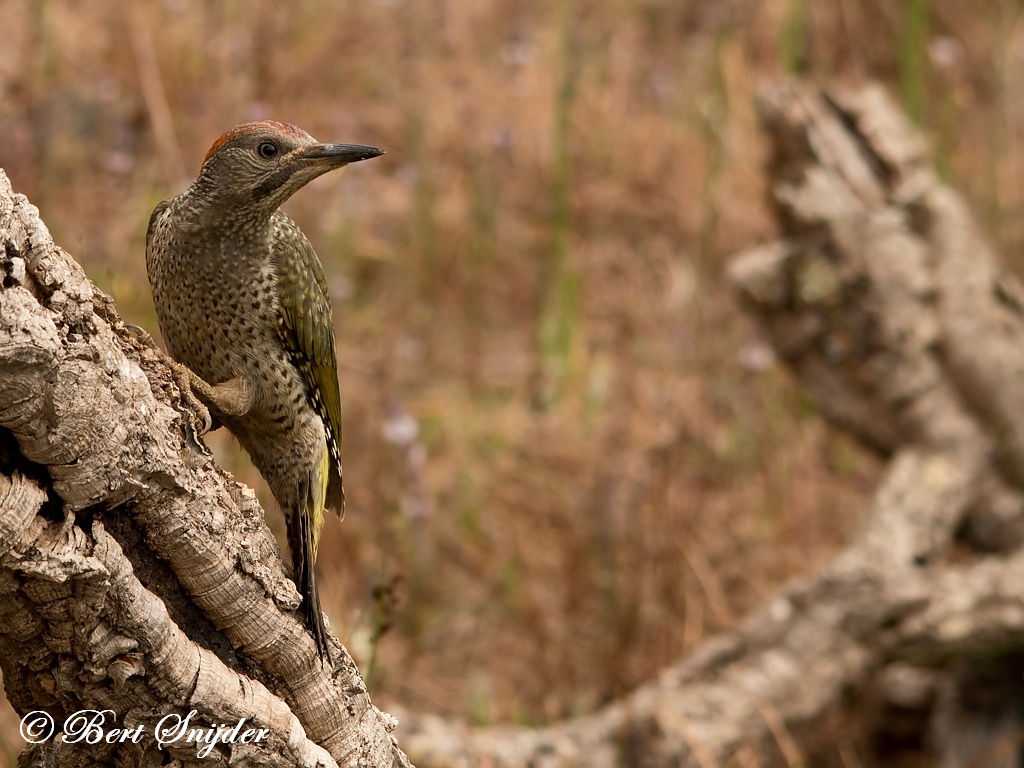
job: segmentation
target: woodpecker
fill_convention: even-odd
[[[259,121],[236,126],[217,138],[206,155],[197,178],[180,195],[160,203],[152,213],[147,231],[146,263],[160,330],[170,355],[186,368],[191,387],[216,421],[227,427],[245,448],[284,513],[296,582],[304,604],[304,617],[321,659],[330,664],[326,630],[319,600],[314,568],[325,508],[342,515],[344,504],[340,450],[341,408],[329,289],[323,267],[303,231],[278,207],[310,181],[334,169],[383,154],[382,150],[362,145],[321,143],[293,124]]]

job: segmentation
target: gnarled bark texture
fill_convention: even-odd
[[[26,748],[22,762],[67,765],[160,765],[170,756],[184,763],[285,766],[341,765],[380,766],[409,765],[391,735],[396,721],[372,706],[357,669],[345,650],[335,645],[336,670],[321,668],[312,640],[293,613],[299,602],[253,494],[220,472],[195,441],[195,416],[183,404],[161,356],[126,332],[110,299],[95,289],[78,265],[52,241],[37,212],[0,171],[0,662],[7,696],[20,713],[44,710],[58,725],[80,710],[109,710],[104,730],[143,726],[139,742],[93,744],[49,739]],[[196,744],[177,742],[161,748],[152,736],[161,717],[194,711],[192,727],[239,722],[270,732],[266,741],[221,745],[200,760]]]

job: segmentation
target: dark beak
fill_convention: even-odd
[[[302,159],[324,161],[331,166],[340,166],[377,157],[384,154],[383,150],[369,146],[337,143],[326,143],[309,146],[302,153]]]

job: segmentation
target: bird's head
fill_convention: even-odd
[[[270,214],[304,185],[323,174],[351,163],[379,156],[384,151],[369,146],[334,143],[320,143],[300,128],[289,124],[270,121],[256,121],[234,127],[219,137],[209,149],[195,184],[203,189],[208,202],[223,210],[264,212]]]

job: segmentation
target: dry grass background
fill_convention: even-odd
[[[320,562],[323,601],[335,629],[359,660],[376,699],[488,722],[538,724],[581,713],[629,690],[766,600],[781,583],[826,561],[851,533],[881,465],[852,441],[824,427],[731,298],[722,274],[730,253],[773,236],[752,97],[760,83],[789,70],[818,81],[882,79],[924,126],[941,170],[968,196],[995,243],[1018,266],[1024,234],[1024,29],[1021,3],[911,0],[712,2],[689,0],[349,0],[166,0],[127,7],[121,0],[0,0],[0,165],[129,321],[157,330],[144,268],[144,228],[153,205],[183,188],[216,135],[237,122],[266,116],[298,123],[320,139],[381,145],[388,155],[315,182],[287,205],[317,248],[332,279],[346,425],[344,443],[349,516],[326,527]],[[247,460],[227,435],[209,438],[221,462],[271,499]],[[3,719],[8,757],[20,748],[14,713]],[[855,730],[841,752],[871,758]]]

